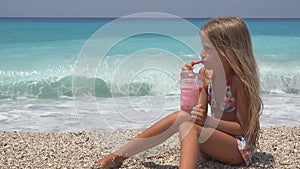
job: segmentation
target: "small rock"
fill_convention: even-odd
[[[289,165],[290,164],[288,160],[283,160],[285,161],[279,161],[279,164],[282,165]]]

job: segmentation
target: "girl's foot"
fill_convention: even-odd
[[[106,156],[102,159],[96,162],[96,163],[99,167],[97,168],[104,169],[108,169],[116,167],[120,167],[121,166],[123,162],[126,158],[115,154],[110,153],[112,154],[110,154]]]

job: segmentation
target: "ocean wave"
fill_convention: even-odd
[[[74,69],[74,63],[65,64],[61,66],[44,69],[49,62],[64,62],[61,60],[56,60],[58,57],[53,58],[43,61],[43,65],[38,65],[42,68],[33,67],[36,68],[32,70],[22,70],[28,65],[28,69],[33,66],[26,64],[20,68],[18,64],[9,70],[0,70],[1,79],[0,84],[0,99],[5,99],[27,97],[52,99],[61,98],[86,97],[90,96],[101,97],[143,96],[152,95],[179,95],[179,81],[180,66],[174,61],[168,65],[174,73],[172,75],[153,69],[145,69],[149,67],[141,67],[148,71],[139,72],[138,66],[133,73],[138,73],[133,75],[130,71],[135,65],[140,65],[141,61],[137,59],[131,59],[129,63],[123,61],[129,56],[125,55],[117,55],[115,56],[108,56],[100,65],[95,78],[81,77],[76,78],[74,89],[74,77],[71,75]],[[298,58],[294,55],[285,56],[268,54],[258,57],[258,65],[260,69],[260,79],[262,92],[268,94],[278,94],[282,93],[293,94],[300,94],[300,63]],[[160,61],[154,64],[157,68],[166,67],[166,62],[162,61],[167,55],[162,52],[155,55],[147,55],[141,54],[144,63],[152,63],[154,59]],[[198,59],[194,55],[181,53],[182,63]],[[116,75],[116,69],[125,65],[130,65],[124,69],[120,69],[124,73]],[[172,69],[175,65],[179,68]],[[135,81],[125,82],[130,79]],[[29,62],[33,62],[33,59],[29,59]],[[178,76],[175,75],[178,70]]]
[[[272,69],[274,70],[270,70],[266,71],[267,70],[262,71],[261,76],[261,88],[263,93],[269,93],[278,94],[282,93],[295,94],[299,94],[300,92],[300,72],[296,71],[292,71],[288,72],[288,71],[283,72],[283,71],[276,69],[278,70]]]
[[[51,80],[31,81],[27,81],[18,83],[2,85],[0,87],[0,99],[4,99],[19,98],[24,97],[33,98],[52,99],[70,97],[68,98],[79,97],[94,97],[131,96],[144,96],[154,94],[151,93],[154,86],[153,84],[144,82],[128,83],[123,84],[120,86],[112,84],[106,82],[100,78],[74,77],[70,75],[60,79],[56,81]]]
[[[34,80],[2,84],[0,87],[0,99],[12,99],[25,97],[30,98],[55,99],[60,98],[89,97],[111,97],[134,96],[161,95],[179,95],[179,85],[170,85],[170,83],[177,83],[174,81],[169,81],[165,79],[161,80],[157,79],[155,81],[148,81],[124,82],[119,84],[106,81],[100,78],[76,77],[69,75],[57,80],[52,80],[56,78],[38,80]],[[261,78],[261,85],[262,93],[277,94],[283,93],[294,94],[300,94],[300,73],[290,74],[274,72],[263,72]]]

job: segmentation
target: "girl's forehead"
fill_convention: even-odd
[[[206,34],[201,31],[200,35],[201,41],[205,41],[205,42],[209,41],[209,40]]]
[[[206,35],[201,33],[200,37],[201,41],[201,44],[207,46],[212,46],[212,44]]]

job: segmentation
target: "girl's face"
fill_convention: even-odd
[[[204,65],[206,69],[211,69],[215,68],[220,67],[221,62],[220,60],[217,52],[213,45],[205,34],[201,31],[201,35],[200,33],[201,39],[202,50],[200,54],[200,55],[202,58]]]

